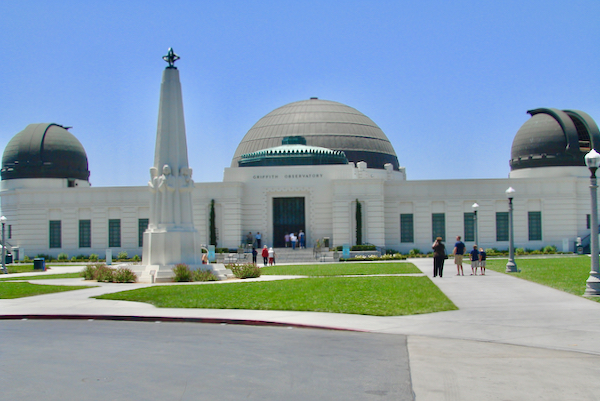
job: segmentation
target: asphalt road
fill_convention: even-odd
[[[62,400],[311,400],[413,400],[408,358],[406,336],[399,335],[275,327],[262,327],[184,323],[42,320],[0,321],[0,400]]]

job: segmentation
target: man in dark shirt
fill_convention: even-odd
[[[477,248],[477,245],[474,245],[472,250],[470,251],[471,261],[472,274],[470,275],[477,275],[477,269],[479,265],[479,252]]]
[[[463,275],[464,277],[463,264],[463,257],[465,250],[465,245],[461,240],[461,236],[457,236],[456,241],[453,252],[455,264],[457,265],[457,275]]]

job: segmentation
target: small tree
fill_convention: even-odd
[[[216,248],[217,244],[216,228],[215,219],[215,202],[212,198],[211,203],[209,220],[210,238],[210,244],[215,246]]]
[[[357,198],[356,200],[357,204],[356,205],[356,244],[358,245],[362,245],[362,207],[360,202]]]

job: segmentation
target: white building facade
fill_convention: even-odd
[[[439,180],[407,180],[404,168],[400,167],[391,143],[375,123],[357,110],[339,103],[314,98],[283,106],[262,118],[243,138],[229,168],[225,168],[223,181],[218,183],[196,183],[192,192],[193,222],[201,244],[210,244],[210,202],[214,200],[217,247],[238,248],[248,232],[261,233],[263,245],[282,246],[284,233],[304,230],[308,247],[327,237],[331,246],[357,243],[357,203],[361,204],[362,242],[405,253],[414,248],[429,253],[434,237],[441,236],[451,246],[459,234],[469,247],[477,241],[482,248],[508,249],[508,205],[505,190],[514,187],[514,239],[516,248],[537,249],[553,244],[560,251],[575,251],[576,240],[589,235],[589,172],[582,161],[585,153],[600,143],[600,134],[594,121],[583,112],[540,109],[531,111],[532,118],[517,132],[510,157],[511,171],[507,179]],[[7,219],[7,244],[18,258],[65,253],[71,256],[98,254],[102,259],[109,248],[114,256],[124,250],[131,256],[142,255],[143,240],[150,216],[150,191],[145,183],[137,187],[91,187],[88,182],[87,157],[82,145],[66,128],[55,124],[31,124],[10,141],[3,154],[2,167],[1,208]],[[479,204],[475,221],[473,203]]]

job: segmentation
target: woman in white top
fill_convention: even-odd
[[[275,263],[275,253],[273,248],[271,246],[268,251],[269,265],[274,265]]]

